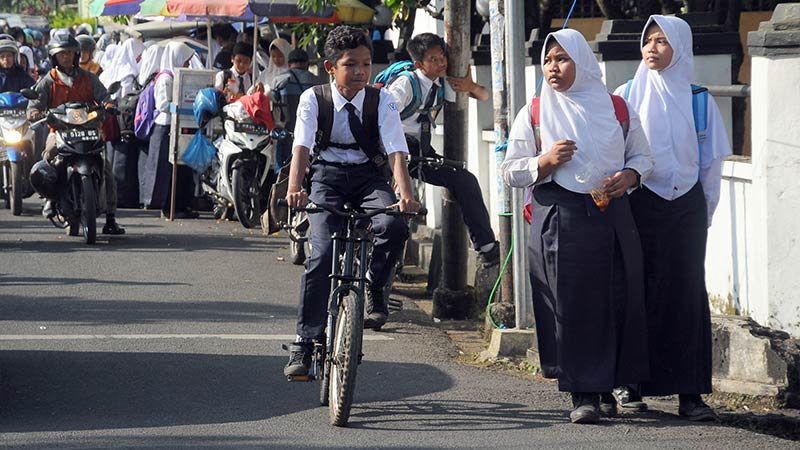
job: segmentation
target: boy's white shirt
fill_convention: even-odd
[[[413,90],[410,78],[403,76],[398,78],[387,87],[387,88],[393,95],[401,111],[410,104],[413,98]],[[420,105],[424,104],[428,94],[434,83],[439,85],[439,89],[444,88],[439,84],[440,79],[432,80],[422,73],[421,69],[416,69],[414,72],[420,81],[421,102]],[[416,112],[402,122],[404,133],[419,139],[421,132],[421,126],[418,120],[419,112]],[[451,89],[447,89],[448,83],[445,81],[445,100],[450,101],[454,101],[455,94]]]
[[[236,81],[235,85],[237,93],[246,94],[253,84],[252,81],[252,75],[250,72],[240,73],[234,68],[230,68],[231,78]],[[218,72],[215,77],[215,89],[224,89],[224,70]],[[244,85],[245,89],[243,92],[239,92],[239,82],[238,77],[244,76]]]
[[[398,152],[409,153],[401,124],[398,106],[392,94],[381,89],[378,110],[378,120],[380,141],[383,149],[387,154]],[[313,154],[316,134],[318,127],[318,117],[319,107],[313,89],[308,89],[301,95],[298,106],[294,135],[293,147],[302,146],[309,148]],[[344,107],[346,103],[351,103],[356,107],[359,118],[363,117],[362,111],[365,94],[363,89],[349,102],[340,94],[332,81],[331,86],[334,110],[330,141],[345,144],[355,143],[355,139],[350,130],[347,111]],[[365,163],[369,161],[365,153],[359,151],[330,147],[321,154],[320,158],[325,161],[338,163],[357,164]]]

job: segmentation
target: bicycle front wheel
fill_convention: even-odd
[[[329,355],[330,365],[329,379],[327,380],[330,384],[329,395],[329,401],[330,423],[334,426],[347,426],[355,388],[356,376],[361,351],[363,330],[363,303],[358,301],[357,295],[350,293],[340,303],[333,342],[333,347]]]

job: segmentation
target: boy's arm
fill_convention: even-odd
[[[489,99],[489,91],[483,86],[473,81],[471,72],[469,72],[467,76],[462,78],[449,76],[448,75],[447,80],[455,92],[467,92],[473,98],[481,101],[485,101]]]
[[[308,202],[308,194],[302,189],[303,185],[303,181],[307,171],[309,163],[309,155],[310,151],[308,147],[300,145],[294,147],[292,157],[288,182],[288,187],[286,197],[287,202],[290,207],[304,207]]]
[[[419,202],[414,198],[407,166],[408,165],[406,157],[408,153],[400,152],[395,152],[388,155],[389,162],[391,166],[394,179],[397,184],[400,191],[400,199],[396,204],[402,212],[418,212],[421,206]]]

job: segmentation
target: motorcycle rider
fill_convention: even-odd
[[[0,92],[19,92],[24,88],[29,88],[34,84],[34,80],[27,73],[17,62],[19,51],[16,42],[10,39],[0,39]]]
[[[33,86],[39,97],[29,102],[28,115],[32,122],[42,119],[48,110],[69,102],[99,103],[107,97],[107,90],[97,76],[78,67],[80,56],[80,45],[70,34],[56,34],[48,46],[48,54],[53,68]],[[121,235],[126,232],[115,220],[117,198],[116,191],[116,183],[110,169],[111,165],[107,161],[104,167],[103,183],[106,194],[106,222],[102,230],[103,234]],[[52,131],[47,138],[42,156],[44,160],[51,162],[57,155],[55,135]],[[51,199],[47,199],[42,213],[47,219],[56,214]]]
[[[103,69],[93,58],[96,47],[96,41],[89,35],[82,34],[75,37],[80,47],[80,68],[98,76],[103,72]]]

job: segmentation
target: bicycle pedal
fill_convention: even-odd
[[[397,299],[389,297],[388,302],[388,309],[391,311],[402,311],[403,309],[403,304],[402,300]]]
[[[313,381],[314,378],[310,375],[296,375],[294,376],[291,375],[287,376],[287,381],[292,382],[308,382]]]

